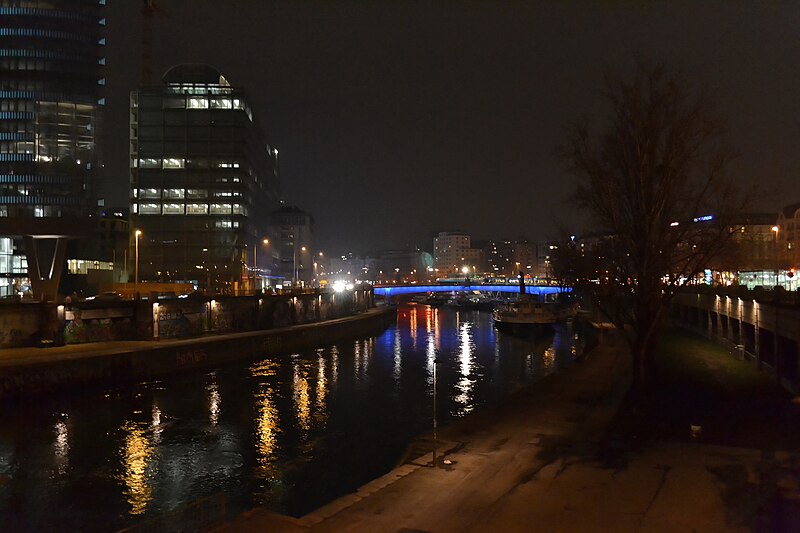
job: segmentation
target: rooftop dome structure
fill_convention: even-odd
[[[226,78],[216,69],[210,65],[195,63],[188,63],[176,65],[167,70],[162,77],[162,81],[166,84],[186,84],[209,85],[216,85],[231,86]]]

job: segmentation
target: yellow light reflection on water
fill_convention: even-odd
[[[144,513],[152,498],[152,490],[149,481],[148,467],[153,456],[154,449],[144,430],[131,421],[127,421],[122,427],[125,437],[121,452],[123,467],[121,478],[127,488],[123,492],[131,507],[130,514],[137,515]]]
[[[316,418],[318,422],[323,423],[327,418],[326,399],[327,393],[326,360],[324,356],[323,350],[318,350],[317,367],[316,402],[315,400]]]
[[[257,411],[256,428],[256,443],[257,465],[256,469],[259,479],[272,479],[274,475],[274,463],[276,455],[277,437],[279,430],[279,420],[278,411],[272,400],[272,390],[266,386],[262,386],[261,390],[257,392],[254,399]]]
[[[412,345],[415,351],[417,348],[417,315],[419,311],[417,307],[415,307],[410,310],[410,317],[409,328],[410,334],[412,341]]]
[[[274,391],[268,383],[261,382],[255,391],[253,401],[256,412],[255,427],[256,466],[255,470],[258,479],[269,480],[275,478],[275,470],[274,466],[277,448],[277,439],[280,429],[279,414],[273,399]],[[251,376],[259,378],[268,378],[276,376],[280,367],[280,361],[276,359],[266,359],[250,368]]]
[[[555,362],[555,349],[552,345],[544,351],[543,358],[543,365],[546,370],[552,368]]]
[[[310,430],[311,406],[308,380],[297,362],[294,363],[293,384],[293,397],[295,404],[298,424],[300,428],[306,431]]]

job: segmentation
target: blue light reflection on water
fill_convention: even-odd
[[[260,504],[292,515],[301,515],[393,468],[414,436],[430,431],[434,360],[438,360],[439,417],[441,425],[495,402],[573,358],[572,333],[557,331],[536,339],[518,339],[495,332],[489,313],[422,306],[399,307],[397,324],[376,337],[342,342],[336,345],[162,381],[62,397],[34,403],[22,402],[0,411],[0,524],[5,530],[74,529],[87,530],[120,528],[174,509],[208,495],[224,492],[232,513]]]

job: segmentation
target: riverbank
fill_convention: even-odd
[[[0,349],[0,399],[35,394],[50,393],[77,387],[97,385],[109,386],[120,383],[142,380],[188,371],[210,368],[236,361],[272,354],[285,353],[325,345],[340,339],[371,334],[388,326],[395,319],[396,309],[380,307],[346,317],[319,322],[265,330],[215,335],[176,340],[130,341],[99,342],[46,348],[20,348]]]
[[[760,526],[783,531],[797,530],[798,516],[793,506],[763,506],[779,493],[784,502],[799,502],[797,476],[790,469],[798,464],[797,450],[769,450],[741,448],[697,441],[649,441],[637,449],[618,449],[619,442],[609,438],[607,428],[613,423],[630,382],[630,359],[621,340],[610,332],[582,363],[565,369],[510,397],[504,404],[478,413],[442,430],[439,436],[451,450],[437,468],[431,468],[431,455],[400,467],[356,491],[296,520],[258,508],[242,515],[221,529],[228,531],[434,531],[438,533],[462,531],[750,531]]]

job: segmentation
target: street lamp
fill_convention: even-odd
[[[297,258],[297,253],[296,241],[294,241],[293,252],[293,286],[296,286],[298,281]],[[304,252],[308,249],[304,246],[301,247],[301,252]],[[301,257],[301,269],[302,267],[302,255]]]
[[[779,268],[779,255],[778,251],[779,249],[778,244],[779,226],[775,225],[771,229],[774,233],[774,241],[775,271],[775,287],[777,288],[778,284]]]
[[[258,288],[258,275],[257,258],[258,248],[257,244],[254,248],[254,259],[253,268],[254,276],[253,274],[254,280],[254,293]],[[269,239],[265,238],[261,241],[265,245],[269,245]]]
[[[135,267],[134,290],[134,299],[138,298],[137,297],[138,286],[139,272],[139,239],[142,234],[142,230],[136,229],[135,232]]]

